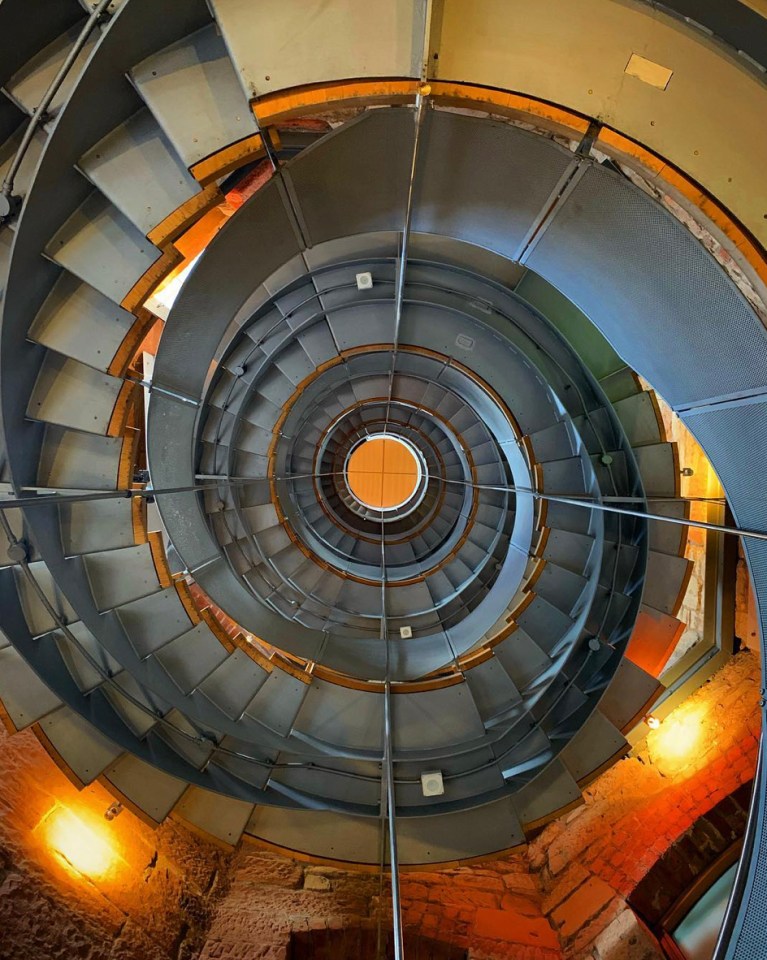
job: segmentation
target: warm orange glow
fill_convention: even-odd
[[[37,828],[57,858],[70,872],[91,877],[101,877],[117,864],[120,858],[112,843],[107,823],[101,823],[94,815],[86,815],[87,820],[69,809],[57,803],[41,821]]]
[[[657,730],[660,726],[660,721],[657,717],[651,716],[646,717],[646,723],[651,730]]]
[[[685,704],[678,708],[650,734],[652,751],[659,759],[674,763],[686,763],[693,760],[701,745],[707,711],[705,705],[697,704],[689,705]]]
[[[364,505],[377,509],[392,509],[405,503],[414,494],[420,478],[420,470],[416,459],[409,446],[394,437],[375,436],[357,446],[349,459],[347,466],[347,482],[352,493]]]

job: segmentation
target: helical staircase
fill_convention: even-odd
[[[668,442],[654,393],[633,372],[646,376],[706,446],[741,523],[760,523],[736,498],[747,490],[716,444],[734,444],[765,383],[764,329],[758,315],[758,242],[736,224],[715,237],[744,256],[736,284],[656,187],[664,166],[605,120],[548,93],[467,72],[479,37],[494,57],[503,48],[506,13],[493,2],[471,4],[465,48],[460,48],[456,4],[318,5],[300,31],[293,3],[40,0],[34,18],[21,0],[0,1],[0,178],[6,176],[31,117],[37,119],[1,225],[3,496],[34,501],[4,512],[0,697],[14,729],[31,726],[79,785],[98,779],[153,824],[173,814],[231,845],[243,836],[301,854],[357,864],[378,863],[385,714],[390,709],[397,830],[402,864],[451,862],[507,850],[580,799],[583,786],[629,749],[628,737],[663,689],[631,652],[648,634],[674,639],[689,571],[676,446]],[[400,501],[387,505],[359,498],[349,465],[372,440],[405,450],[415,477]],[[706,36],[638,3],[625,15],[708,51]],[[164,280],[195,259],[164,324],[151,297]],[[38,108],[62,64],[71,67],[42,115]],[[444,793],[425,796],[422,774],[440,771]],[[710,410],[712,401],[746,396],[752,406]],[[716,321],[718,353],[697,335]],[[677,353],[692,339],[687,366]]]

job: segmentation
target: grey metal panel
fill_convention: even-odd
[[[63,489],[88,490],[107,490],[116,488],[123,440],[119,438],[104,437],[53,426],[46,428],[41,454],[37,481],[40,486]]]
[[[189,173],[149,110],[143,109],[115,129],[84,155],[78,164],[79,168],[110,201],[144,234],[148,233],[171,213],[200,191],[200,185]]]
[[[77,361],[49,351],[30,397],[27,413],[30,418],[93,433],[104,434],[107,430],[123,381],[96,370]]]
[[[137,65],[131,72],[132,80],[188,167],[233,142],[257,132],[257,126],[223,41],[213,24],[180,40]]]
[[[614,408],[632,447],[660,443],[662,438],[657,409],[653,396],[650,392],[644,391],[614,403]]]
[[[520,693],[503,665],[495,656],[465,671],[465,678],[471,692],[478,711],[485,721],[521,701]]]
[[[63,549],[66,555],[75,555],[131,546],[136,542],[133,528],[132,503],[131,499],[113,499],[109,500],[78,502],[59,505],[60,525]]]
[[[534,824],[541,819],[549,816],[564,807],[583,802],[581,791],[573,777],[560,758],[557,758],[550,763],[515,795],[515,803],[521,823],[526,827]]]
[[[202,622],[164,646],[155,655],[157,660],[169,674],[181,691],[187,693],[192,689],[227,658],[228,652],[206,623]]]
[[[0,35],[4,41],[0,84],[2,84],[25,63],[55,38],[83,18],[83,14],[71,0],[39,0],[35,17],[29,15],[28,0],[4,0],[0,5]]]
[[[647,496],[676,496],[679,492],[677,447],[675,443],[658,443],[638,447],[634,449],[634,456],[639,469],[644,489]]]
[[[676,613],[678,603],[681,599],[680,594],[681,587],[693,562],[683,557],[649,552],[647,570],[643,594],[643,602],[655,608],[671,615]]]
[[[316,0],[261,0],[255,8],[250,0],[215,0],[211,4],[230,50],[244,90],[248,99],[293,86],[347,78],[420,77],[424,5],[413,0],[392,0],[388,3],[371,5],[359,0],[336,0],[332,3]],[[305,24],[304,29],[296,30],[296,24]]]
[[[71,274],[63,273],[43,305],[29,331],[29,337],[61,354],[71,357],[102,371],[106,371],[123,340],[133,324],[135,318],[95,289],[81,282]]]
[[[742,404],[723,405],[714,409],[682,414],[683,421],[703,447],[717,473],[740,525],[765,530],[767,526],[763,478],[765,450],[767,450],[767,398],[761,396]],[[759,495],[754,495],[756,483]]]
[[[246,652],[238,649],[233,652],[228,658],[199,685],[198,692],[206,697],[232,719],[237,720],[268,677],[267,670],[254,661]]]
[[[42,719],[40,725],[46,737],[74,774],[84,784],[90,784],[110,764],[114,762],[121,752],[121,748],[105,737],[93,726],[73,711],[65,707]]]
[[[105,770],[105,777],[124,797],[158,823],[162,822],[169,813],[187,786],[185,782],[167,774],[131,755],[125,755]]]
[[[142,658],[146,657],[164,644],[190,629],[191,622],[177,592],[172,586],[164,590],[121,606],[116,612],[118,617],[138,656]]]
[[[55,631],[54,635],[62,660],[67,666],[80,690],[87,692],[92,690],[104,682],[104,677],[119,671],[121,665],[103,649],[98,641],[82,622],[68,625],[68,632],[75,637],[77,643],[73,643],[63,631]]]
[[[296,731],[349,748],[382,750],[383,720],[383,695],[378,693],[350,689],[324,681],[314,680],[310,686],[294,724]]]
[[[254,809],[254,805],[195,787],[189,787],[179,800],[174,810],[175,814],[224,843],[235,845],[239,840]]]
[[[404,222],[406,196],[414,131],[412,111],[406,110],[380,110],[369,112],[346,124],[303,152],[285,166],[286,180],[297,199],[306,235],[311,246],[350,234],[401,229]]]
[[[482,736],[484,732],[484,725],[474,702],[470,689],[463,683],[454,686],[421,692],[415,696],[404,695],[392,697],[392,725],[394,740],[395,752],[437,747],[460,742]]]
[[[273,670],[247,708],[246,713],[281,735],[286,735],[292,728],[295,717],[308,690],[308,685],[281,670]]]
[[[687,536],[687,528],[681,525],[673,524],[660,521],[649,521],[648,526],[648,542],[650,550],[656,553],[666,553],[674,555],[681,555],[686,548]],[[684,519],[689,518],[690,506],[688,502],[665,503],[661,502],[654,502],[649,505],[652,511],[661,515]]]
[[[716,397],[767,386],[767,332],[739,291],[699,241],[689,233],[683,225],[631,183],[604,167],[590,167],[571,194],[566,197],[526,263],[556,286],[588,315],[620,355],[656,387],[674,408]],[[696,345],[696,363],[679,364],[679,349],[689,343]],[[710,349],[711,330],[716,329],[716,350]],[[667,344],[678,344],[678,349],[669,349]]]
[[[14,186],[13,191],[15,195],[23,197],[27,195],[38,162],[47,140],[44,130],[38,128],[32,139],[14,179]],[[0,138],[0,180],[4,180],[14,160],[21,141],[22,134],[20,130],[19,133],[10,138],[4,144]],[[2,232],[8,232],[9,228],[6,223]]]
[[[560,759],[577,782],[592,774],[601,766],[621,752],[628,752],[628,743],[622,735],[604,715],[597,709],[588,718],[560,753]]]
[[[159,591],[159,585],[150,547],[147,543],[123,549],[88,555],[83,560],[95,601],[100,610],[107,610]]]
[[[518,689],[523,690],[537,677],[545,670],[551,667],[552,661],[537,643],[521,628],[512,632],[510,636],[494,647],[494,654],[509,674]]]
[[[436,863],[492,853],[519,845],[526,841],[513,800],[505,798],[483,807],[430,817],[408,818],[399,818],[397,822],[398,841],[401,859],[405,863]]]
[[[76,24],[54,40],[22,66],[4,85],[7,92],[29,115],[33,114],[51,83],[55,78],[79,35],[81,24]],[[67,98],[77,77],[92,51],[99,34],[94,30],[77,56],[74,65],[55,95],[48,110],[50,116],[55,116]]]
[[[298,252],[300,247],[276,179],[258,191],[222,229],[207,248],[204,256],[187,281],[170,314],[156,360],[155,381],[184,394],[199,395],[208,372],[208,364],[232,315],[259,283]],[[244,270],[242,259],[232,253],[244,249],[249,251],[249,269]]]
[[[160,251],[150,243],[120,211],[95,189],[46,245],[45,254],[116,303],[120,303],[139,279],[160,256]]]
[[[590,561],[594,553],[595,541],[592,537],[568,531],[550,528],[542,556],[546,561],[551,561],[576,573],[582,573],[587,570]]]
[[[33,636],[44,634],[58,625],[39,598],[37,593],[19,568],[14,568],[13,572],[16,582],[19,597],[26,621]],[[57,588],[47,567],[43,561],[29,563],[29,568],[34,579],[53,608],[64,622],[72,622],[78,620],[75,611]]]
[[[326,811],[286,810],[277,807],[257,806],[246,828],[246,833],[291,850],[310,850],[314,855],[354,863],[379,863],[380,819],[356,817]]]
[[[0,650],[0,701],[17,729],[22,729],[39,720],[48,713],[60,706],[61,701],[44,683],[13,646],[7,646]]]
[[[440,234],[471,242],[512,259],[564,173],[574,161],[571,151],[551,141],[505,123],[441,111],[430,111],[424,128],[422,152],[419,157],[419,179],[414,211],[413,227],[418,232]],[[407,154],[407,147],[402,144],[403,153]]]
[[[650,705],[663,688],[658,680],[643,670],[626,657],[623,657],[607,689],[599,702],[598,709],[618,730],[624,731],[633,720]]]

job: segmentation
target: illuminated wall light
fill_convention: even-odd
[[[113,846],[106,827],[96,822],[92,825],[66,807],[58,803],[42,818],[35,831],[40,831],[46,844],[53,852],[57,860],[71,872],[79,876],[102,877],[121,859]]]
[[[703,736],[706,708],[702,704],[691,707],[679,709],[669,716],[652,734],[652,750],[662,759],[675,762],[692,760]]]
[[[660,726],[661,722],[659,718],[649,715],[645,718],[645,722],[651,730],[657,730]]]

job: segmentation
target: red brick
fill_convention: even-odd
[[[510,911],[483,909],[477,911],[474,930],[476,936],[483,939],[555,949],[559,949],[558,938],[547,921],[543,917],[535,918],[521,916]]]

